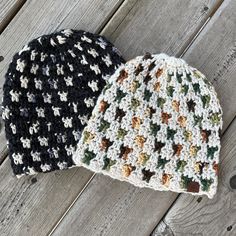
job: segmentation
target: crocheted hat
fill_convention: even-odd
[[[88,124],[84,130],[73,159],[77,166],[83,166],[96,172],[100,172],[120,180],[124,180],[140,187],[147,187],[162,191],[167,190],[178,192],[188,192],[194,194],[205,194],[210,198],[216,193],[220,144],[220,137],[219,132],[222,126],[222,111],[214,89],[202,73],[186,64],[183,60],[170,57],[164,54],[156,55],[147,54],[136,58],[123,65],[110,77],[109,82],[99,97]]]
[[[68,29],[49,35],[45,35],[33,40],[14,56],[6,75],[6,79],[3,90],[4,94],[3,99],[3,118],[5,122],[6,137],[8,141],[9,153],[13,170],[17,176],[24,174],[33,174],[37,172],[46,172],[58,169],[64,169],[73,165],[72,158],[72,154],[81,135],[81,132],[91,114],[97,98],[105,84],[107,76],[113,73],[118,66],[124,62],[117,49],[109,42],[104,37],[83,31],[77,31]]]

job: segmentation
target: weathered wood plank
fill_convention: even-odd
[[[0,235],[46,235],[54,226],[83,188],[92,175],[92,173],[84,169],[76,168],[66,171],[55,172],[46,174],[40,174],[35,177],[25,177],[18,180],[13,175],[7,158],[0,167]],[[31,0],[24,5],[21,10],[0,36],[0,45],[4,45],[0,50],[0,55],[4,57],[4,60],[0,62],[0,82],[2,87],[5,72],[13,54],[17,51],[27,42],[31,39],[40,35],[64,28],[86,29],[92,32],[98,32],[115,10],[119,7],[122,2],[121,0],[105,0],[101,1],[91,0],[85,1],[81,0],[77,1]],[[6,146],[6,141],[0,138],[1,148]]]
[[[52,235],[71,235],[75,235],[77,231],[82,235],[148,235],[156,224],[159,217],[163,215],[173,201],[175,197],[174,195],[169,195],[163,192],[156,192],[149,189],[143,189],[137,188],[125,182],[114,180],[109,177],[97,174],[65,217]]]
[[[0,3],[0,32],[2,31],[9,22],[12,17],[14,17],[14,16],[20,8],[22,6],[26,0],[1,0]]]
[[[25,177],[18,180],[13,175],[10,166],[9,158],[8,160],[4,161],[0,168],[0,194],[1,198],[0,211],[0,235],[46,235],[50,229],[54,226],[58,219],[65,211],[90,178],[90,176],[86,170],[82,168],[74,168],[67,171],[60,171],[48,173],[47,175],[42,174],[32,177]]]
[[[236,176],[235,147],[236,140],[235,136],[236,128],[236,120],[228,127],[228,128],[222,140],[221,163],[219,190],[216,197],[212,200],[205,198],[192,197],[187,195],[181,195],[163,220],[173,232],[174,235],[183,235],[187,234],[196,235],[236,235],[236,208],[234,203],[236,191],[236,177],[230,178]],[[205,73],[209,74],[217,88],[223,106],[225,127],[226,127],[235,115],[235,94],[236,82],[235,78],[236,70],[236,44],[235,46],[236,38],[235,32],[236,26],[236,2],[232,0],[224,2],[219,10],[187,53],[186,56],[189,62],[192,62],[202,69]],[[197,55],[195,60],[190,56],[193,54]]]
[[[165,212],[174,200],[174,195],[172,198],[168,197],[166,193],[159,193],[155,194],[155,192],[148,189],[144,191],[138,188],[134,188],[126,183],[122,183],[122,188],[120,183],[102,175],[97,175],[88,186],[79,199],[79,205],[77,201],[75,208],[74,206],[69,213],[69,218],[68,216],[64,218],[61,225],[55,230],[55,235],[60,235],[68,231],[69,235],[73,235],[73,233],[78,231],[88,235],[92,235],[96,232],[106,235],[124,235],[128,232],[126,227],[135,230],[135,235],[137,235],[136,231],[145,231],[150,230],[149,225],[151,224],[155,224],[156,220],[160,218]],[[170,227],[167,224],[163,230],[163,224],[161,230],[165,231],[165,235],[172,235]],[[181,229],[181,221],[179,221],[179,226]],[[164,234],[158,234],[160,229],[156,235],[162,235]],[[188,235],[186,230],[184,235]],[[151,203],[155,200],[155,204]]]
[[[178,194],[167,192],[164,193],[145,189],[138,189],[126,183],[122,183],[97,174],[90,183],[78,200],[58,226],[53,233],[56,235],[62,235],[69,231],[71,236],[77,232],[87,235],[101,234],[106,235],[146,235],[150,234],[155,226],[175,199]],[[194,5],[188,6],[188,10],[183,1],[168,1],[165,5],[161,5],[159,1],[140,1],[136,2],[132,1],[128,2],[122,6],[129,13],[121,18],[122,8],[120,8],[112,21],[102,32],[116,44],[124,53],[128,60],[133,56],[141,54],[147,51],[155,52],[160,51],[168,52],[170,54],[179,54],[183,51],[183,47],[195,33],[195,29],[202,23],[202,19],[198,18],[200,10]],[[199,4],[200,9],[206,9],[206,2],[190,1],[187,4]],[[195,23],[197,18],[200,24]],[[154,17],[158,10],[159,14]],[[129,10],[125,8],[128,4]],[[178,15],[175,11],[180,11]],[[177,14],[179,19],[175,19]],[[159,33],[163,31],[167,34]],[[212,80],[212,76],[208,77]]]

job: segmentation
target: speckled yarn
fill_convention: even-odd
[[[191,67],[184,61],[164,54],[154,55],[147,54],[136,58],[119,67],[114,74],[110,77],[109,82],[99,97],[88,124],[84,130],[73,158],[76,165],[85,167],[96,172],[100,172],[116,179],[127,181],[139,187],[146,187],[163,191],[169,190],[177,192],[186,192],[199,195],[204,194],[211,198],[216,193],[220,145],[220,136],[219,132],[222,126],[222,110],[213,87],[203,74],[196,69]]]
[[[106,83],[106,78],[115,71],[118,65],[124,62],[117,49],[109,42],[104,37],[83,31],[77,31],[68,29],[49,35],[45,35],[33,40],[22,48],[13,58],[6,75],[6,79],[3,90],[4,94],[3,99],[3,118],[5,122],[6,137],[8,141],[9,153],[13,170],[16,175],[33,174],[37,172],[47,172],[59,169],[64,169],[73,166],[72,155],[80,138],[81,133],[89,118],[98,96]]]

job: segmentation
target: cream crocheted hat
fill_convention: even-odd
[[[165,191],[186,192],[199,195],[204,194],[211,198],[216,194],[220,145],[220,131],[222,127],[222,111],[215,90],[205,76],[196,69],[191,67],[184,61],[164,54],[154,55],[147,54],[143,56],[139,56],[123,65],[112,75],[97,102],[92,116],[83,132],[73,159],[76,165],[85,167],[96,172],[102,173],[123,181],[127,181],[139,187],[147,187],[157,190]]]

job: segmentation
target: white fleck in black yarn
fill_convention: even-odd
[[[13,58],[6,75],[6,79],[3,90],[4,94],[2,107],[4,111],[2,115],[5,122],[6,137],[8,141],[9,153],[13,170],[18,177],[25,174],[34,174],[38,172],[47,172],[59,169],[64,169],[73,166],[72,155],[76,148],[81,132],[86,124],[100,92],[105,85],[107,76],[113,73],[118,66],[124,62],[117,49],[109,42],[104,37],[83,31],[67,30],[62,31],[49,35],[45,35],[33,40],[22,48]]]

